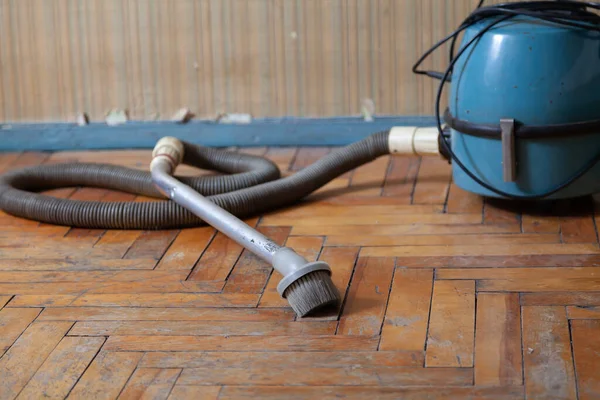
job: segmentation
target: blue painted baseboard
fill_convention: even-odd
[[[75,124],[63,123],[41,124],[4,124],[0,126],[0,151],[40,151],[110,149],[143,149],[152,148],[158,139],[165,136],[174,136],[189,142],[212,147],[245,146],[249,147],[264,146],[341,146],[355,142],[373,133],[388,129],[394,126],[435,126],[435,117],[386,116],[376,117],[369,123],[358,117],[321,118],[313,119],[303,118],[257,119],[248,124],[225,124],[212,121],[191,121],[185,124],[179,124],[172,122],[130,122],[116,126],[109,126],[103,123],[93,123],[83,127]]]

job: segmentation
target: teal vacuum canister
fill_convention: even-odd
[[[453,165],[454,183],[465,190],[485,196],[519,199],[553,199],[577,197],[600,192],[600,96],[600,34],[597,16],[582,5],[566,2],[542,1],[491,6],[478,9],[461,27],[464,34],[445,73],[414,71],[424,73],[449,85],[447,110],[440,111],[440,88],[436,108],[443,149]]]

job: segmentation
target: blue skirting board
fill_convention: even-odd
[[[138,149],[152,149],[159,138],[166,136],[173,136],[192,143],[213,147],[224,147],[235,146],[246,147],[269,146],[343,146],[360,140],[373,133],[388,129],[394,126],[435,126],[435,117],[386,116],[376,117],[370,122],[358,117],[320,118],[282,118],[256,119],[247,124],[229,124],[212,121],[193,121],[183,124],[167,121],[138,122],[134,121],[115,126],[109,126],[103,123],[92,123],[86,126],[68,123],[32,124],[0,124],[0,151],[44,151],[77,150]]]

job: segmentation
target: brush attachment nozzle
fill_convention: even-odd
[[[278,250],[273,257],[273,265],[275,269],[283,275],[283,279],[279,282],[277,289],[280,295],[287,300],[296,313],[301,317],[305,316],[313,312],[329,306],[333,306],[340,301],[340,295],[331,278],[331,270],[328,264],[322,261],[309,262],[303,257],[297,254],[294,250],[285,247]]]
[[[331,279],[330,273],[324,270],[319,270],[308,273],[292,283],[285,291],[283,295],[289,303],[298,316],[303,317],[319,310],[337,305],[340,299],[339,292],[333,283]]]

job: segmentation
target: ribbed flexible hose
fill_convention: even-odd
[[[150,172],[103,164],[76,163],[72,164],[42,165],[9,172],[0,178],[0,209],[9,214],[51,224],[85,228],[116,229],[171,229],[206,225],[203,221],[184,208],[169,200],[146,202],[108,202],[61,199],[39,193],[43,191],[57,188],[83,186],[109,189],[158,198],[165,198],[154,186]],[[229,175],[198,177],[176,177],[240,219],[294,203],[346,172],[389,153],[388,139],[389,131],[374,134],[360,141],[332,152],[313,164],[290,176],[282,178],[276,165],[270,161],[259,157],[203,147],[186,143],[183,163],[203,169],[215,170]]]

